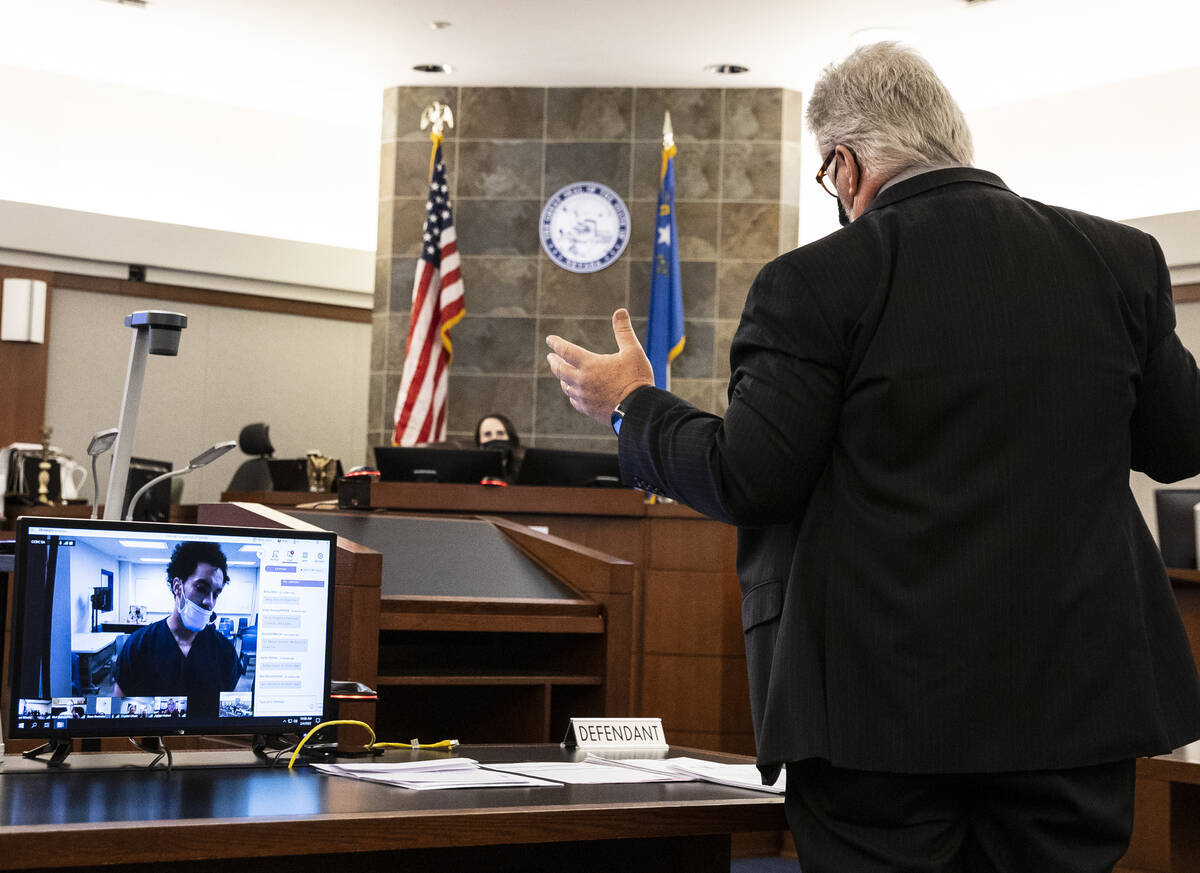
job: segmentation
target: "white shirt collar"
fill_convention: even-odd
[[[909,168],[898,173],[882,184],[876,193],[877,196],[890,187],[898,183],[922,174],[939,170],[961,167],[966,165],[950,162],[931,165],[922,165]]]

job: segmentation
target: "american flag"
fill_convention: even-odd
[[[421,254],[417,263],[404,368],[396,404],[394,444],[403,445],[445,441],[448,369],[452,356],[452,347],[448,332],[464,315],[464,292],[440,138],[435,139]]]

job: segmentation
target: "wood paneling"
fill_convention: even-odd
[[[728,753],[745,755],[751,757],[755,756],[756,748],[755,740],[752,731],[739,732],[721,731],[695,731],[671,730],[667,736],[667,741],[673,746],[690,746],[698,748],[708,748],[719,742],[728,746]]]
[[[732,571],[736,568],[729,561],[736,553],[736,531],[734,527],[697,516],[691,519],[650,518],[648,526],[649,543],[646,555],[648,569],[671,569],[705,571],[721,570]]]
[[[20,278],[40,280],[47,282],[45,321],[45,339],[44,343],[0,342],[0,382],[5,400],[0,406],[0,445],[7,445],[13,442],[41,442],[41,430],[44,424],[50,330],[51,299],[53,291],[53,273],[12,267],[0,266],[0,286],[4,278]]]
[[[1170,783],[1161,781],[1138,778],[1135,785],[1135,800],[1133,836],[1128,850],[1117,866],[1118,870],[1170,871]]]
[[[140,297],[180,303],[192,303],[240,309],[364,323],[371,323],[371,309],[198,288],[56,272],[52,274],[54,287],[115,295]]]
[[[648,654],[691,654],[744,657],[744,645],[740,617],[740,590],[735,576],[729,572],[701,572],[650,570],[646,575],[644,606],[644,652]]]
[[[1174,301],[1178,304],[1200,301],[1200,283],[1191,283],[1187,284],[1177,284],[1173,286],[1173,291]]]
[[[1200,576],[1197,570],[1177,570],[1171,570],[1173,589],[1190,643],[1194,661],[1198,670],[1200,670],[1200,584],[1184,580],[1179,577],[1184,573]]]
[[[655,655],[647,653],[643,657],[643,712],[647,715],[661,717],[666,730],[732,733],[752,731],[747,675],[744,659],[687,655]]]

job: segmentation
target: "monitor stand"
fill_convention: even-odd
[[[22,753],[23,758],[43,763],[52,768],[64,767],[65,760],[73,749],[73,741],[69,739],[52,739],[41,746]],[[167,771],[172,770],[172,753],[164,744],[161,737],[144,737],[133,743],[140,749],[156,756],[146,767],[152,770],[165,756]],[[41,756],[50,753],[49,759],[43,760]]]
[[[43,745],[31,750],[22,753],[22,757],[34,760],[40,760],[40,756],[47,753],[51,753],[51,757],[43,763],[50,767],[59,767],[73,749],[72,739],[52,739]]]
[[[272,734],[270,735],[254,735],[251,742],[252,752],[259,761],[270,766],[276,766],[281,759],[288,759],[300,739],[299,735],[290,740],[284,735]],[[325,761],[333,760],[338,754],[338,744],[335,739],[331,742],[309,743],[303,747],[298,758],[306,763],[314,759]]]

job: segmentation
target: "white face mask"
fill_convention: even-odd
[[[188,599],[184,596],[182,606],[179,610],[180,620],[189,631],[196,633],[201,632],[209,622],[212,613]]]

